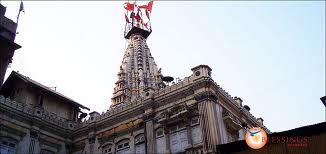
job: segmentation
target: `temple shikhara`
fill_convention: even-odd
[[[250,108],[238,97],[233,97],[213,80],[211,67],[203,64],[193,67],[189,72],[189,76],[176,80],[169,76],[164,76],[164,72],[157,65],[146,42],[152,31],[150,20],[152,12],[153,0],[140,5],[135,2],[126,2],[123,8],[125,12],[124,17],[126,21],[124,36],[128,44],[125,50],[112,97],[110,102],[102,102],[109,104],[107,111],[101,114],[97,112],[83,113],[81,109],[89,110],[89,108],[22,74],[13,71],[1,87],[0,96],[0,145],[0,153],[40,153],[44,154],[67,153],[77,154],[92,153],[114,154],[146,153],[150,154],[157,153],[185,153],[190,154],[217,153],[217,145],[243,140],[247,129],[253,127],[262,127],[267,133],[271,133],[263,124],[263,119],[254,117],[250,112]],[[0,26],[1,32],[1,49],[6,48],[12,50],[18,48],[13,39],[6,39],[1,31],[9,31],[2,21]],[[1,13],[1,20],[5,19],[14,24]],[[5,73],[6,68],[1,62],[1,68]],[[4,8],[1,4],[1,12],[6,12]]]

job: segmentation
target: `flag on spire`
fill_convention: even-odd
[[[139,14],[138,12],[134,17],[137,21],[138,22],[140,22],[142,19],[140,15]]]
[[[153,1],[154,0],[152,0],[148,3],[147,8],[147,9],[150,13],[152,11]]]
[[[144,25],[143,23],[144,27],[148,29],[148,23],[144,23]]]
[[[127,2],[124,3],[124,8],[128,11],[133,11],[134,9],[134,4]]]
[[[146,10],[145,12],[148,19],[150,19],[149,11]]]
[[[25,13],[23,2],[24,1],[21,1],[20,6],[19,12],[24,12]]]
[[[127,23],[130,23],[129,19],[125,13],[125,19]]]
[[[21,0],[19,11],[16,22],[18,25],[19,17],[21,12],[24,12],[25,15],[24,4],[23,6],[23,1]]]
[[[144,9],[145,9],[150,12],[152,11],[153,1],[154,0],[152,0],[146,5],[137,6],[139,7],[137,8]]]

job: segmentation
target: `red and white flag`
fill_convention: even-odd
[[[127,2],[124,3],[124,8],[128,11],[133,11],[134,9],[134,4]]]
[[[125,19],[127,23],[130,23],[129,19],[125,13]]]

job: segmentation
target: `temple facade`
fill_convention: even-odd
[[[114,91],[108,111],[102,113],[90,112],[86,120],[87,114],[80,110],[88,108],[57,92],[17,72],[12,72],[1,88],[0,95],[0,138],[1,142],[0,153],[40,153],[44,154],[65,153],[81,154],[90,153],[117,154],[126,154],[135,153],[139,154],[166,153],[185,153],[190,154],[213,153],[218,152],[217,145],[243,140],[247,128],[260,127],[271,133],[263,124],[263,119],[254,117],[250,112],[250,108],[238,97],[233,97],[220,87],[212,78],[212,69],[206,65],[198,65],[189,70],[189,76],[182,79],[172,81],[171,77],[164,76],[156,64],[146,41],[152,30],[144,21],[136,20],[138,13],[128,12],[130,16],[126,26],[125,37],[128,42],[118,74],[118,79],[115,83]]]
[[[269,131],[263,124],[262,118],[256,118],[249,112],[250,107],[242,105],[242,100],[238,97],[233,97],[220,87],[211,77],[212,69],[206,65],[200,65],[195,67],[190,70],[190,75],[181,80],[176,81],[171,84],[165,83],[163,77],[161,70],[157,67],[146,43],[146,39],[142,34],[131,34],[128,40],[129,44],[125,52],[118,76],[112,99],[112,104],[107,112],[101,114],[94,112],[90,114],[90,118],[85,122],[78,124],[73,134],[76,153],[105,153],[109,154],[114,153],[216,153],[216,145],[223,144],[243,139],[246,132],[246,128],[257,127],[263,127],[268,133]]]

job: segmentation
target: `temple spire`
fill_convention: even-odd
[[[112,105],[113,107],[123,103],[128,102],[133,100],[144,96],[144,90],[148,88],[157,89],[162,81],[162,77],[161,70],[157,66],[151,53],[147,45],[146,40],[152,31],[149,22],[149,14],[152,10],[152,0],[147,5],[135,6],[137,5],[127,2],[125,3],[124,7],[126,10],[125,19],[126,17],[126,22],[125,37],[128,41],[128,45],[126,49],[118,75],[118,81],[116,82],[112,99]],[[141,12],[145,12],[147,19],[143,17]],[[148,25],[144,26],[144,22],[148,23]]]

